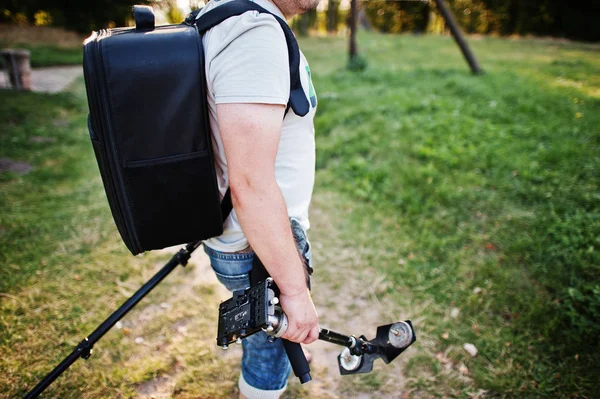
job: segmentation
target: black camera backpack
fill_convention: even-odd
[[[145,6],[134,6],[135,28],[117,28],[95,32],[84,42],[84,74],[90,112],[88,122],[89,132],[112,214],[124,243],[134,255],[149,250],[215,237],[222,233],[224,221],[231,210],[230,191],[221,201],[216,179],[208,115],[202,35],[209,29],[228,18],[249,11],[271,14],[281,25],[288,45],[291,85],[288,106],[299,116],[305,116],[310,107],[300,82],[299,67],[300,57],[296,39],[286,22],[249,0],[233,0],[210,10],[197,19],[193,13],[183,24],[155,27],[153,10]]]

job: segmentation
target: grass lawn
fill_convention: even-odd
[[[40,67],[81,64],[83,58],[82,45],[84,36],[58,28],[50,27],[36,27],[28,26],[22,27],[11,25],[6,25],[0,24],[0,48],[12,48],[25,49],[31,51],[31,66],[35,68]]]
[[[363,35],[359,43],[371,67],[358,75],[342,70],[330,61],[343,59],[345,42],[339,40],[333,51],[330,39],[314,39],[302,44],[311,64],[320,101],[317,124],[317,191],[335,191],[351,199],[343,232],[370,250],[371,259],[394,283],[393,289],[411,294],[422,334],[433,340],[428,343],[428,352],[412,359],[406,371],[414,386],[432,395],[457,393],[441,390],[441,386],[462,388],[460,382],[448,378],[443,362],[464,363],[477,388],[505,395],[582,395],[600,391],[598,344],[600,305],[600,47],[540,40],[513,41],[489,38],[470,41],[487,75],[472,77],[451,38]],[[461,346],[473,342],[480,354],[471,360]]]
[[[407,351],[402,388],[411,397],[467,397],[471,395],[547,397],[592,397],[599,391],[600,277],[600,46],[545,40],[474,39],[470,42],[487,75],[473,77],[449,37],[360,35],[359,48],[370,63],[366,71],[352,74],[344,69],[346,40],[314,37],[300,42],[309,61],[319,102],[316,122],[318,170],[313,215],[331,215],[327,224],[315,220],[311,236],[319,269],[330,269],[323,275],[335,280],[335,253],[323,253],[334,234],[370,268],[386,277],[385,295],[395,296],[416,325],[419,341]],[[120,241],[112,221],[86,130],[86,98],[81,80],[69,92],[53,95],[0,91],[0,156],[32,164],[34,171],[25,175],[7,172],[0,174],[0,370],[0,392],[15,398],[29,388],[144,281],[166,257],[155,253],[132,258]],[[126,318],[139,323],[105,335],[90,362],[80,361],[53,385],[48,397],[133,397],[141,384],[164,372],[184,370],[172,397],[229,397],[235,388],[230,375],[237,368],[235,361],[212,354],[217,299],[210,289],[181,290],[194,271],[193,267],[174,273],[144,301],[169,304],[169,312],[143,305]],[[353,381],[339,393],[343,398],[354,392],[377,392],[385,382],[375,373]],[[163,326],[187,320],[186,339]],[[465,343],[474,344],[480,352],[473,358],[462,348]],[[133,339],[139,335],[163,337],[138,345]],[[352,312],[352,297],[340,297]],[[186,296],[195,303],[169,300]]]

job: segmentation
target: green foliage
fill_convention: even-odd
[[[178,6],[177,0],[164,0],[159,3],[159,5],[164,12],[168,23],[172,24],[176,24],[180,23],[184,20],[186,16],[182,10]]]
[[[568,2],[556,0],[546,0],[530,2],[515,0],[455,0],[449,2],[461,27],[468,32],[486,33],[517,34],[523,35],[532,34],[546,36],[557,36],[580,40],[593,41],[600,40],[600,26],[592,22],[600,18],[600,8],[597,4],[583,0]]]
[[[49,44],[12,44],[12,46],[31,51],[31,57],[30,61],[32,67],[41,67],[61,65],[70,65],[81,64],[83,59],[83,54],[80,44],[76,47],[68,47]],[[9,47],[0,40],[0,47]]]
[[[363,8],[375,28],[381,32],[386,33],[413,32],[425,32],[429,21],[429,15],[430,11],[429,4],[426,2],[373,0],[364,3]]]
[[[299,36],[305,37],[309,35],[310,29],[318,29],[318,15],[316,9],[313,9],[292,18],[290,26],[297,34]]]
[[[335,0],[328,0],[328,5],[326,13],[326,30],[329,32],[337,32],[339,22],[341,18],[340,17],[339,7],[340,3]]]
[[[42,9],[52,21],[52,25],[83,33],[88,33],[93,30],[97,30],[111,26],[126,26],[128,21],[132,20],[132,6],[136,4],[150,4],[151,0],[116,0],[108,2],[101,0],[94,0],[70,2],[62,0],[13,0],[0,9],[0,22],[4,22],[9,17],[9,22],[13,22],[11,16],[21,15],[25,18],[24,22],[34,23],[36,14]]]
[[[366,58],[359,55],[356,55],[350,58],[347,66],[348,70],[356,72],[358,72],[362,71],[366,69],[368,65],[368,62]]]
[[[600,7],[597,3],[583,0],[568,2],[560,0],[546,0],[531,2],[516,0],[447,0],[450,7],[461,28],[468,32],[485,34],[494,33],[505,35],[516,34],[524,35],[528,34],[565,37],[579,40],[594,41],[600,40],[600,25],[594,22],[600,18]],[[365,1],[364,8],[374,27],[380,31],[392,33],[408,31],[425,31],[429,22],[430,10],[434,12],[436,20],[443,23],[441,15],[433,3],[421,2],[388,2],[383,0]]]

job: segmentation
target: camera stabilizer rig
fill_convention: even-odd
[[[232,342],[241,343],[241,339],[263,330],[269,335],[268,339],[272,341],[284,335],[288,326],[287,317],[279,305],[278,289],[271,277],[245,290],[233,292],[233,297],[221,303],[219,310],[219,318],[217,344],[226,350]],[[341,334],[324,328],[320,330],[319,339],[328,342],[345,347],[337,358],[341,375],[364,373],[372,372],[374,360],[380,358],[387,364],[391,362],[416,340],[416,336],[410,320],[377,327],[376,337],[372,340],[368,340],[363,334],[358,338]]]

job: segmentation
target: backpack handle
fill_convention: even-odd
[[[153,10],[151,7],[142,5],[134,5],[133,9],[136,31],[150,30],[154,30],[155,26],[155,18]]]

